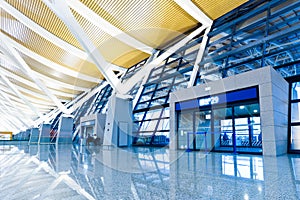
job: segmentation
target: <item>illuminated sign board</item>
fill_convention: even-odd
[[[217,104],[219,103],[219,97],[217,96],[213,96],[211,97],[210,97],[199,99],[199,106],[205,106]]]
[[[241,89],[243,90],[232,91],[225,93],[218,94],[210,96],[193,99],[186,101],[181,102],[177,102],[175,105],[175,109],[176,111],[190,109],[202,107],[229,103],[241,101],[246,100],[254,99],[258,98],[258,92],[257,87],[250,87],[252,88]]]

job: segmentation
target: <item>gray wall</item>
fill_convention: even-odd
[[[215,81],[171,93],[170,98],[170,149],[177,149],[176,121],[175,104],[177,102],[221,93],[258,85],[259,87],[259,95],[261,123],[263,147],[263,155],[271,156],[275,156],[283,154],[287,152],[288,132],[288,83],[284,80],[280,74],[271,67],[266,67],[247,72]]]
[[[123,145],[120,146],[128,146],[132,144],[132,100],[130,99],[118,97],[117,95],[113,94],[110,98],[108,104],[108,109],[105,128],[103,145],[111,146],[111,145],[115,146],[119,146],[119,143]],[[127,138],[127,142],[123,139]],[[125,126],[126,123],[129,126]],[[127,143],[127,145],[123,144]]]
[[[39,138],[39,129],[37,128],[32,128],[31,131],[30,137],[29,144],[38,144]]]
[[[70,144],[72,143],[73,129],[73,117],[71,116],[65,115],[67,116],[64,115],[60,116],[59,126],[58,128],[58,132],[56,140],[56,144]]]
[[[39,144],[49,144],[50,142],[50,135],[51,125],[49,124],[41,124],[39,136]]]

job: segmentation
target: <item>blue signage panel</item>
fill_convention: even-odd
[[[253,88],[249,88],[237,91],[227,93],[226,96],[226,97],[227,102],[232,102],[245,100],[250,99],[258,98],[257,93],[258,95],[257,91],[257,87],[251,87]]]
[[[190,100],[181,102],[177,102],[175,105],[175,109],[176,111],[190,109],[202,107],[207,106],[222,104],[227,103],[235,102],[252,99],[258,98],[257,94],[257,87],[252,87],[250,88],[244,89],[215,95]]]
[[[197,99],[194,99],[186,101],[176,103],[175,105],[175,109],[176,111],[179,110],[183,110],[195,108],[199,107],[198,101]]]

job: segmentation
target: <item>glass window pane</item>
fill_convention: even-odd
[[[159,122],[159,124],[157,130],[169,130],[169,119],[161,119]]]
[[[160,90],[155,91],[154,97],[153,98],[165,97],[166,96],[169,94],[169,88],[165,88]]]
[[[300,126],[292,126],[291,129],[291,149],[294,150],[300,150]]]
[[[294,82],[293,84],[292,82],[292,87],[291,92],[292,100],[299,99],[300,97],[300,93],[299,95],[300,91],[300,82]]]
[[[158,105],[161,105],[165,103],[166,99],[166,97],[158,99],[156,99],[151,101],[150,107]]]
[[[136,110],[146,108],[148,107],[149,102],[145,102],[145,103],[138,104],[136,107]]]
[[[153,85],[149,85],[144,88],[143,94],[147,93],[154,90],[156,85],[157,84],[151,84]]]
[[[141,113],[135,113],[134,116],[134,121],[141,121],[144,115],[144,112],[139,112]]]
[[[141,96],[141,97],[139,101],[140,102],[142,102],[147,101],[151,99],[152,93],[149,94],[148,94]]]
[[[260,115],[260,111],[259,104],[255,103],[257,104],[244,105],[236,106],[234,108],[234,113],[236,117],[243,117],[254,116],[258,116]]]
[[[157,123],[159,122],[157,120],[153,120],[151,121],[144,121],[142,124],[140,131],[154,131]]]
[[[164,108],[164,109],[162,117],[170,117],[170,114],[168,106],[167,108]]]
[[[300,120],[300,113],[299,111],[300,105],[299,101],[298,103],[292,103],[291,106],[291,122],[299,122]]]
[[[178,113],[178,133],[177,131],[178,139],[178,148],[181,149],[186,149],[187,147],[187,133],[193,131],[193,112],[181,112],[183,113]],[[192,141],[192,137],[191,140],[189,141]],[[189,143],[192,144],[192,143],[193,142]],[[192,148],[192,146],[189,147]]]
[[[145,120],[152,119],[154,119],[159,118],[161,111],[161,109],[157,109],[155,110],[151,110],[147,111],[145,118]]]

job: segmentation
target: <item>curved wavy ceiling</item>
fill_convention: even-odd
[[[57,107],[56,99],[63,104],[70,101],[80,94],[98,85],[103,78],[101,73],[72,33],[60,18],[41,0],[0,0],[1,33],[0,56],[0,112],[1,118],[0,129],[9,129],[14,130],[27,124],[49,112]],[[139,0],[66,0],[74,17],[96,47],[95,51],[99,51],[106,61],[119,67],[120,72],[129,67],[150,56],[152,49],[160,49],[179,36],[184,36],[185,32],[197,27],[200,23],[173,0],[153,0],[149,1]],[[193,0],[192,2],[213,20],[242,4],[245,0]],[[53,96],[46,93],[50,92]]]

